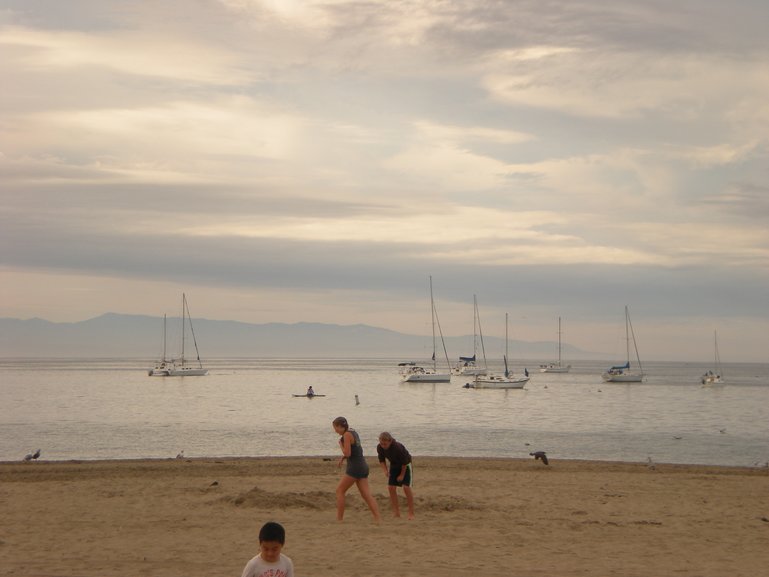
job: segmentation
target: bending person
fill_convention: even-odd
[[[403,444],[396,441],[389,432],[382,432],[379,437],[379,443],[376,447],[380,464],[388,480],[388,489],[394,517],[400,517],[400,510],[397,492],[397,487],[402,487],[407,500],[408,512],[408,519],[414,519],[414,499],[411,487],[412,481],[412,459],[410,454]],[[386,459],[390,462],[389,471],[386,463]]]
[[[358,433],[349,427],[347,420],[343,417],[337,417],[332,423],[334,430],[340,435],[339,444],[343,455],[337,464],[341,468],[343,461],[347,460],[345,472],[336,489],[337,513],[337,520],[341,522],[344,516],[345,502],[345,495],[348,489],[355,483],[362,497],[368,506],[376,522],[380,523],[380,514],[376,501],[371,493],[368,481],[369,468],[363,456],[363,451]]]

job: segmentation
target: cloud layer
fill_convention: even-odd
[[[106,311],[159,314],[185,289],[206,317],[251,321],[363,322],[407,332],[424,332],[426,277],[434,275],[448,331],[458,335],[472,328],[472,295],[477,293],[492,331],[501,333],[505,311],[517,320],[518,338],[550,339],[557,315],[570,319],[573,344],[591,350],[606,350],[627,302],[647,334],[649,355],[660,359],[704,355],[718,325],[723,355],[765,361],[767,346],[768,221],[769,47],[766,37],[769,9],[763,2],[533,2],[403,2],[212,0],[139,3],[118,0],[22,2],[0,2],[0,69],[5,85],[0,94],[0,266],[3,316],[77,320]]]

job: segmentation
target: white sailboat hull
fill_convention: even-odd
[[[208,374],[208,370],[203,368],[199,368],[182,366],[169,369],[167,376],[204,376]]]
[[[169,367],[164,363],[157,365],[153,368],[148,371],[149,376],[169,376]]]
[[[449,383],[451,380],[451,374],[425,372],[423,373],[414,373],[403,375],[401,381],[409,383],[419,382],[438,383]]]
[[[570,369],[571,369],[571,365],[563,366],[555,364],[548,365],[542,365],[539,369],[541,373],[569,373]]]
[[[452,370],[453,374],[458,375],[474,376],[479,375],[485,375],[489,372],[485,369],[477,366],[467,367],[456,368]]]
[[[643,382],[645,375],[644,373],[629,373],[613,374],[608,372],[602,374],[602,379],[606,382],[622,383],[637,382]]]
[[[483,388],[488,389],[523,389],[525,385],[529,380],[529,377],[507,377],[496,375],[492,375],[487,377],[480,377],[475,379],[473,387],[479,389]]]

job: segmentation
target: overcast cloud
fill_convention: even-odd
[[[429,334],[428,276],[432,274],[442,327],[447,334],[472,333],[472,300],[477,293],[485,332],[502,336],[507,311],[515,339],[557,340],[557,316],[564,318],[564,340],[588,351],[623,352],[623,305],[629,304],[642,356],[652,359],[706,359],[712,356],[713,330],[718,329],[723,361],[766,361],[769,342],[769,5],[764,0],[647,2],[617,0],[360,2],[341,0],[124,0],[0,0],[0,316],[72,322],[111,312],[159,315],[176,312],[181,291],[187,292],[193,315],[250,322],[364,323],[410,333]]]

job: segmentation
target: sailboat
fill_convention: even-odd
[[[602,377],[605,382],[617,382],[621,383],[634,382],[643,382],[645,375],[642,368],[635,338],[631,323],[627,306],[625,306],[626,350],[626,363],[623,365],[613,366],[603,373]],[[632,339],[638,366],[638,371],[631,371],[630,366],[630,341]]]
[[[717,332],[714,330],[714,338],[715,372],[712,370],[708,370],[701,378],[702,385],[711,385],[722,384],[724,383],[723,374],[718,347],[717,336]]]
[[[149,376],[169,376],[169,369],[171,365],[167,358],[166,345],[166,329],[167,319],[164,313],[163,324],[163,354],[161,360],[157,361],[154,367],[148,371]]]
[[[480,325],[476,295],[474,295],[474,322],[473,357],[467,357],[460,356],[457,364],[452,370],[453,374],[458,375],[487,375],[488,369],[486,362],[482,331]],[[478,343],[478,335],[480,335],[480,341],[484,359],[483,367],[477,363]]]
[[[168,361],[165,357],[165,316],[164,319],[164,355],[162,360],[154,368],[149,371],[150,376],[203,376],[208,374],[208,370],[203,368],[199,353],[194,331],[185,294],[183,292],[182,307],[181,346],[180,357]],[[188,322],[196,353],[197,366],[190,364],[188,360],[185,356],[186,326]]]
[[[540,365],[540,372],[545,373],[567,373],[570,371],[571,365],[563,366],[561,358],[561,316],[558,319],[558,361]]]
[[[432,277],[429,278],[432,326],[432,340],[433,344],[432,363],[432,367],[426,367],[418,365],[414,362],[407,362],[399,363],[399,370],[402,382],[412,382],[447,383],[451,380],[451,367],[449,362],[444,340],[438,319],[433,297]],[[439,373],[437,369],[436,358],[436,323],[437,323],[445,356],[448,367],[448,372],[444,373]]]
[[[505,319],[505,354],[503,355],[505,370],[503,375],[494,374],[482,375],[477,375],[472,386],[474,388],[512,389],[523,389],[525,384],[529,381],[529,376],[519,377],[515,377],[508,367],[508,315],[506,312]]]

